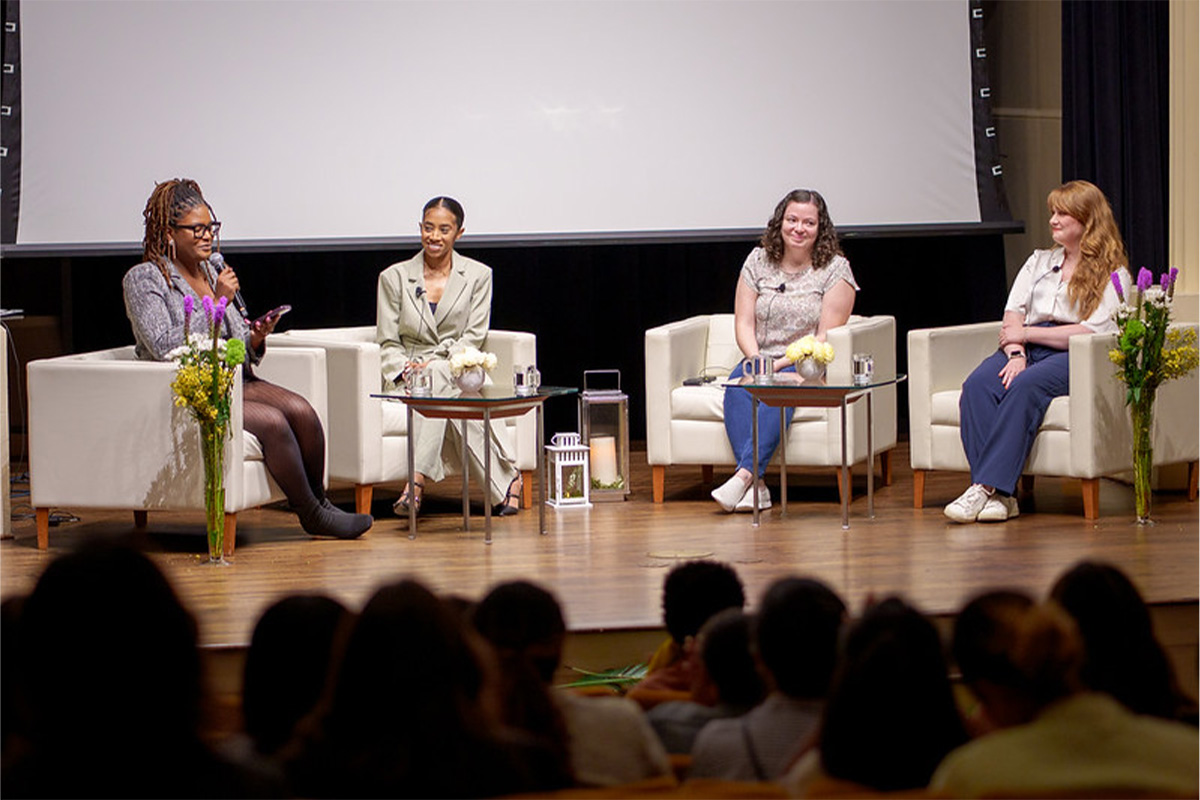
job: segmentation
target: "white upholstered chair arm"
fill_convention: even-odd
[[[645,397],[647,420],[647,459],[650,464],[667,464],[671,462],[670,426],[671,422],[671,392],[688,378],[701,375],[705,366],[710,320],[709,315],[701,315],[646,330],[645,338]]]
[[[1085,334],[1072,336],[1069,341],[1069,420],[1072,475],[1083,478],[1094,478],[1131,468],[1131,431],[1123,383],[1116,378],[1114,366],[1107,355],[1116,342],[1116,334]]]
[[[910,432],[910,458],[913,469],[930,469],[933,463],[931,428],[932,424],[931,398],[937,392],[960,389],[964,380],[980,363],[998,348],[998,339],[1001,323],[997,321],[944,327],[912,330],[908,335],[908,377]]]
[[[526,367],[537,364],[536,337],[534,333],[493,329],[488,332],[483,345],[483,351],[495,353],[498,363],[490,375],[493,384],[512,386],[515,365]],[[535,470],[537,463],[537,444],[536,411],[530,411],[515,419],[515,452],[511,454],[518,470],[527,471]]]
[[[1189,375],[1161,384],[1157,392],[1154,412],[1156,420],[1153,436],[1153,461],[1158,465],[1200,461],[1200,372],[1193,370]],[[1196,332],[1200,326],[1195,322],[1175,323],[1172,328],[1188,328]]]
[[[827,331],[826,340],[834,347],[834,361],[827,366],[826,382],[833,385],[847,385],[852,383],[853,353],[866,353],[872,355],[875,377],[894,376],[896,371],[895,317],[888,315],[877,315],[868,317],[852,317],[846,324]],[[896,386],[889,386],[874,391],[872,396],[874,425],[873,444],[876,452],[889,449],[897,443],[897,417]],[[830,447],[841,446],[836,442],[830,441]]]

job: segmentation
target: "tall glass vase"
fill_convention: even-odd
[[[1140,397],[1132,402],[1131,409],[1133,444],[1134,488],[1136,517],[1139,525],[1153,524],[1150,518],[1151,501],[1152,441],[1153,411],[1155,392],[1143,390]]]
[[[226,425],[215,422],[200,422],[204,468],[204,497],[206,517],[206,527],[210,564],[226,564],[224,557],[224,519],[225,491],[223,481]]]

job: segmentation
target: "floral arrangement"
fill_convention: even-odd
[[[208,324],[208,335],[191,333],[191,320],[194,310],[193,297],[184,298],[184,319],[185,343],[167,355],[179,364],[172,385],[176,406],[187,408],[200,425],[205,476],[205,505],[210,562],[224,563],[224,444],[228,434],[232,391],[238,368],[246,359],[245,343],[240,339],[222,340],[219,335],[228,300],[222,298],[214,303],[209,296],[201,301]]]
[[[474,347],[468,347],[463,350],[452,355],[449,360],[451,372],[454,377],[459,377],[466,371],[476,368],[481,368],[489,373],[497,364],[497,357],[492,353],[485,353]]]
[[[1198,357],[1195,329],[1169,329],[1171,308],[1178,271],[1175,267],[1162,275],[1157,286],[1150,270],[1142,267],[1127,297],[1123,289],[1120,272],[1112,272],[1111,280],[1122,303],[1114,315],[1118,329],[1117,346],[1109,351],[1109,358],[1117,366],[1117,377],[1126,384],[1126,404],[1130,407],[1132,424],[1135,508],[1139,524],[1149,524],[1152,441],[1153,405],[1157,388],[1163,383],[1187,374],[1197,367]]]
[[[827,342],[821,342],[814,336],[810,334],[788,345],[785,352],[785,356],[794,363],[806,359],[811,359],[826,366],[834,360],[834,348]]]
[[[1122,303],[1115,315],[1119,333],[1117,347],[1109,351],[1109,358],[1117,367],[1117,375],[1127,386],[1127,405],[1139,401],[1144,392],[1152,393],[1162,383],[1186,375],[1197,367],[1198,355],[1195,330],[1168,330],[1171,309],[1178,269],[1174,268],[1162,275],[1159,284],[1155,285],[1152,273],[1144,267],[1140,270],[1127,300],[1118,271],[1111,274],[1111,279]]]

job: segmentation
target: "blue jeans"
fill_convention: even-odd
[[[1008,360],[1006,354],[999,350],[980,364],[964,382],[960,399],[960,435],[971,470],[972,482],[992,486],[1004,494],[1013,494],[1049,404],[1055,397],[1069,394],[1068,352],[1036,345],[1026,345],[1027,367],[1005,388],[998,374]]]
[[[739,387],[725,387],[723,410],[725,428],[739,467],[753,473],[754,467],[752,416],[753,399],[748,391]],[[758,412],[759,446],[758,450],[759,478],[765,473],[766,468],[781,440],[779,409],[760,404]],[[743,375],[740,363],[731,373],[729,378],[734,381]],[[785,409],[786,423],[789,427],[794,413],[794,408],[789,407]],[[789,366],[780,372],[795,372],[795,366]]]

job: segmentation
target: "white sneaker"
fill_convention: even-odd
[[[977,522],[1002,522],[1020,515],[1017,498],[993,494],[987,501],[976,517]]]
[[[770,508],[772,504],[770,492],[767,486],[761,480],[756,483],[756,491],[747,491],[735,507],[735,511],[740,512],[753,512],[753,495],[757,494],[757,501],[759,510],[765,510]]]
[[[975,522],[979,514],[991,496],[981,484],[972,484],[967,490],[954,501],[945,507],[944,512],[945,516],[956,522],[963,523]]]
[[[725,512],[732,513],[737,505],[748,492],[749,486],[736,474],[719,487],[712,491],[711,495]]]

